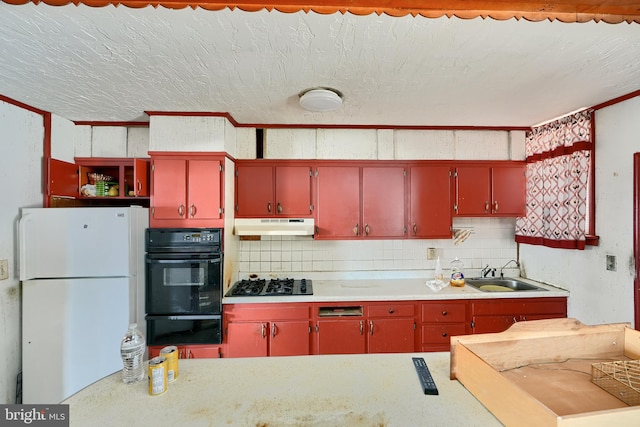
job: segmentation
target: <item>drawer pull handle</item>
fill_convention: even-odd
[[[445,316],[449,313],[445,310],[443,311],[442,312],[442,316]]]
[[[443,332],[442,335],[442,337],[446,337],[449,335],[445,332]]]
[[[394,314],[395,312],[395,310],[393,309],[389,309],[389,314]]]

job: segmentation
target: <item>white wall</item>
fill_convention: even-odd
[[[599,110],[595,114],[596,136],[596,232],[600,237],[600,244],[596,247],[587,247],[585,251],[553,249],[529,245],[520,245],[520,256],[526,275],[530,278],[556,284],[571,291],[568,303],[568,314],[587,324],[622,322],[633,322],[634,316],[633,282],[635,274],[633,247],[633,153],[640,151],[640,96],[624,102]],[[617,271],[606,271],[606,255],[617,256]]]
[[[42,167],[44,129],[42,116],[0,101],[0,192],[2,199],[0,206],[0,259],[8,259],[9,267],[9,279],[0,281],[0,347],[2,355],[0,359],[0,404],[15,403],[15,388],[17,375],[21,368],[20,337],[21,326],[20,319],[21,314],[20,309],[21,292],[17,269],[18,260],[17,249],[17,225],[20,207],[41,207],[43,200],[42,188],[43,184]]]

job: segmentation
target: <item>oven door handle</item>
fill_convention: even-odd
[[[155,259],[147,259],[147,263],[168,264],[179,264],[203,262],[214,263],[220,263],[222,258],[184,258],[179,260]]]

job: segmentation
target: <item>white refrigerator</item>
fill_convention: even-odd
[[[89,208],[23,208],[19,222],[19,271],[22,284],[22,403],[37,404],[57,404],[90,384],[122,368],[119,346],[129,323],[136,322],[141,332],[146,333],[144,316],[145,264],[145,231],[148,226],[148,209],[140,207]]]

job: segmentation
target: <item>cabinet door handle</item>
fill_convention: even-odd
[[[192,353],[190,349],[188,349],[187,352],[187,359],[195,358],[194,354]]]
[[[370,335],[373,335],[374,333],[374,322],[372,321],[368,322],[370,323]]]
[[[192,218],[195,217],[195,216],[197,209],[194,204],[191,204],[190,209],[190,214]]]
[[[142,181],[138,180],[137,181],[138,192],[140,192],[142,187],[141,182]]]
[[[413,225],[413,234],[416,235],[417,235],[417,225],[415,222]]]
[[[513,323],[517,323],[518,321],[518,320],[514,315],[513,317]]]
[[[368,236],[370,232],[370,229],[368,224],[366,224],[365,227],[365,235]]]
[[[494,201],[494,212],[497,213],[498,211],[498,201]]]
[[[363,327],[364,329],[363,321],[360,321],[360,335],[363,335]]]
[[[269,201],[267,205],[267,209],[270,214],[271,212],[271,202]]]
[[[526,321],[526,319],[527,321],[526,316],[521,316],[521,320],[524,321]]]
[[[276,325],[274,322],[272,325],[272,337],[275,337],[276,335]]]
[[[353,227],[353,231],[356,237],[357,236],[359,235],[359,224],[356,224],[354,228]]]
[[[442,312],[442,316],[445,316],[449,313],[445,310],[443,311]]]
[[[266,338],[266,327],[265,323],[262,323],[261,326],[261,332],[262,338]]]
[[[395,310],[393,309],[389,309],[388,313],[390,314],[394,314],[395,312]]]
[[[178,208],[178,212],[180,217],[182,217],[184,213],[184,206],[181,202]]]
[[[278,202],[277,205],[277,211],[278,213],[282,213],[282,209],[283,210],[280,202]]]
[[[489,211],[489,202],[487,201],[485,201],[485,213],[488,213]]]

